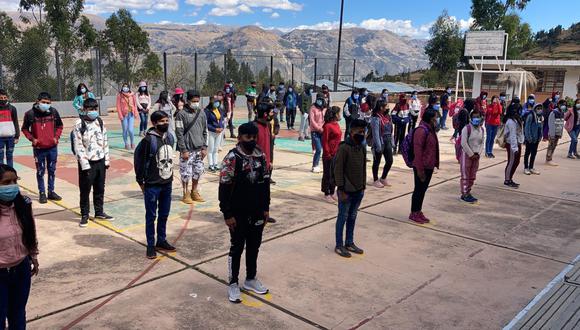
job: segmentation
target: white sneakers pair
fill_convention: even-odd
[[[250,280],[246,280],[243,285],[243,289],[247,291],[251,291],[257,294],[263,295],[268,293],[269,289],[264,286],[257,278]],[[228,286],[227,292],[228,290],[228,297],[230,302],[237,303],[241,303],[241,291],[238,283],[233,283]]]
[[[524,173],[525,175],[529,175],[533,174],[536,175],[540,175],[540,171],[537,170],[533,168],[529,169],[525,168],[527,169],[524,169]]]
[[[377,188],[391,187],[389,186],[391,186],[386,179],[380,179],[376,181],[374,181],[373,186]]]
[[[313,167],[311,171],[313,173],[321,173],[322,171],[322,169],[318,166],[314,167]]]

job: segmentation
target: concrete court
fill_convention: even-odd
[[[56,188],[64,198],[63,203],[34,204],[40,244],[40,275],[34,279],[27,310],[30,329],[53,329],[68,326],[77,329],[138,329],[259,328],[304,329],[308,328],[469,329],[496,329],[505,325],[557,274],[580,253],[580,179],[577,175],[580,162],[566,159],[567,139],[557,148],[555,159],[562,166],[547,169],[543,164],[544,151],[539,152],[537,166],[543,173],[539,176],[523,176],[521,164],[515,179],[523,185],[517,192],[503,187],[504,151],[496,150],[496,160],[483,159],[473,195],[481,199],[479,205],[466,205],[459,203],[459,170],[453,156],[453,145],[448,142],[451,131],[441,132],[442,164],[427,194],[424,210],[432,219],[432,224],[422,226],[411,224],[407,219],[412,188],[412,173],[398,156],[389,178],[393,186],[385,189],[368,188],[359,214],[355,239],[366,253],[347,260],[333,254],[336,206],[323,201],[319,189],[321,176],[309,172],[311,159],[310,144],[297,142],[295,133],[283,130],[277,143],[271,213],[280,222],[266,227],[259,262],[259,277],[271,290],[270,294],[257,298],[245,295],[243,305],[228,303],[226,294],[228,234],[217,204],[217,174],[205,174],[201,185],[202,194],[208,202],[190,207],[179,202],[181,188],[177,180],[174,184],[174,200],[168,228],[168,238],[176,244],[178,251],[151,261],[145,258],[144,212],[142,199],[132,171],[132,154],[124,150],[118,122],[112,115],[105,120],[110,131],[112,166],[108,173],[105,210],[117,218],[114,222],[91,222],[88,228],[79,228],[77,175],[76,162],[70,151],[68,137],[73,121],[68,118],[61,143]],[[32,198],[36,198],[35,170],[29,143],[23,139],[16,149],[16,160],[22,187]],[[221,156],[230,148],[233,140],[229,140]]]

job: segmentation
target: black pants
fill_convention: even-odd
[[[330,159],[323,159],[323,175],[321,185],[321,190],[326,196],[335,194],[335,184],[334,184],[332,171],[334,170],[332,165],[334,160]]]
[[[525,145],[526,146],[524,158],[524,165],[525,169],[530,169],[534,168],[534,164],[539,144],[539,142],[533,143],[526,142]]]
[[[97,161],[91,161],[90,164],[91,168],[86,171],[82,171],[80,164],[78,168],[79,172],[80,204],[81,215],[89,215],[90,206],[89,199],[91,188],[93,189],[93,199],[95,215],[99,215],[103,213],[103,209],[105,185],[106,173],[105,164],[105,160],[104,159]]]
[[[345,117],[345,126],[344,141],[346,141],[350,134],[350,126],[352,121],[351,117]]]
[[[404,140],[405,137],[407,124],[405,123],[400,123],[395,125],[395,136],[394,140],[395,144],[395,148],[398,152],[399,153],[401,152],[402,144]]]
[[[383,146],[383,151],[373,152],[373,162],[372,166],[373,180],[376,181],[378,180],[378,172],[381,160],[384,156],[385,164],[382,172],[381,179],[385,180],[390,170],[393,163],[393,151],[392,146],[389,142]]]
[[[296,109],[295,107],[293,108],[287,108],[286,110],[286,114],[287,128],[289,129],[294,127],[295,120],[296,114]]]
[[[416,127],[416,124],[418,119],[418,115],[416,116],[414,116],[410,115],[409,118],[410,118],[410,122],[408,128],[408,132],[409,132]]]
[[[424,170],[426,178],[423,183],[419,178],[417,170],[413,167],[414,177],[414,190],[412,196],[411,212],[418,212],[422,210],[423,201],[431,179],[433,174],[433,169],[426,169]]]
[[[234,137],[235,136],[234,132],[233,117],[233,112],[228,122],[228,127],[230,131],[230,137]]]
[[[257,271],[257,261],[259,250],[262,240],[262,236],[265,220],[257,220],[247,215],[238,214],[233,217],[236,219],[236,225],[234,229],[230,230],[231,240],[231,244],[228,263],[229,267],[229,284],[238,283],[239,272],[241,257],[245,244],[246,250],[246,279],[255,279]]]
[[[26,306],[29,296],[31,285],[31,263],[29,257],[25,257],[23,261],[16,266],[9,268],[0,268],[0,329],[4,330],[7,319],[9,328],[18,330],[26,328]]]

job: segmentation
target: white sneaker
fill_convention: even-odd
[[[380,179],[380,181],[385,187],[389,187],[392,185],[388,183],[387,179]]]
[[[377,188],[384,188],[384,185],[378,180],[376,181],[374,181],[373,186]]]
[[[524,174],[527,175],[531,175],[531,173],[530,169],[525,168],[524,170]]]
[[[335,202],[334,198],[330,195],[325,195],[324,200],[329,203],[334,204],[335,204]]]
[[[227,290],[228,292],[228,298],[230,302],[236,303],[240,303],[241,301],[241,292],[238,284],[237,283],[233,283],[229,285]]]
[[[540,171],[537,170],[533,168],[531,169],[530,170],[531,174],[538,175],[540,175]]]
[[[322,171],[320,167],[318,166],[314,167],[313,167],[311,171],[313,172],[311,173],[321,173]]]
[[[243,287],[245,290],[254,292],[258,294],[265,294],[269,292],[268,288],[267,288],[256,278],[251,280],[246,280],[244,283]]]
[[[548,161],[547,160],[546,165],[552,166],[556,167],[554,166],[558,166],[560,165],[552,161]]]

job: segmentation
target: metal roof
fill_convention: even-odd
[[[353,86],[358,89],[362,88],[366,88],[369,92],[374,93],[380,93],[384,89],[391,93],[410,93],[414,91],[420,92],[424,91],[428,91],[432,90],[421,86],[408,84],[400,82],[362,82],[356,81]],[[354,83],[346,81],[347,82],[339,82],[337,90],[341,91],[350,91]],[[321,86],[325,84],[332,90],[334,82],[326,79],[322,79],[316,81],[317,86]],[[303,81],[303,83],[311,84],[312,86],[313,82],[311,81]]]

